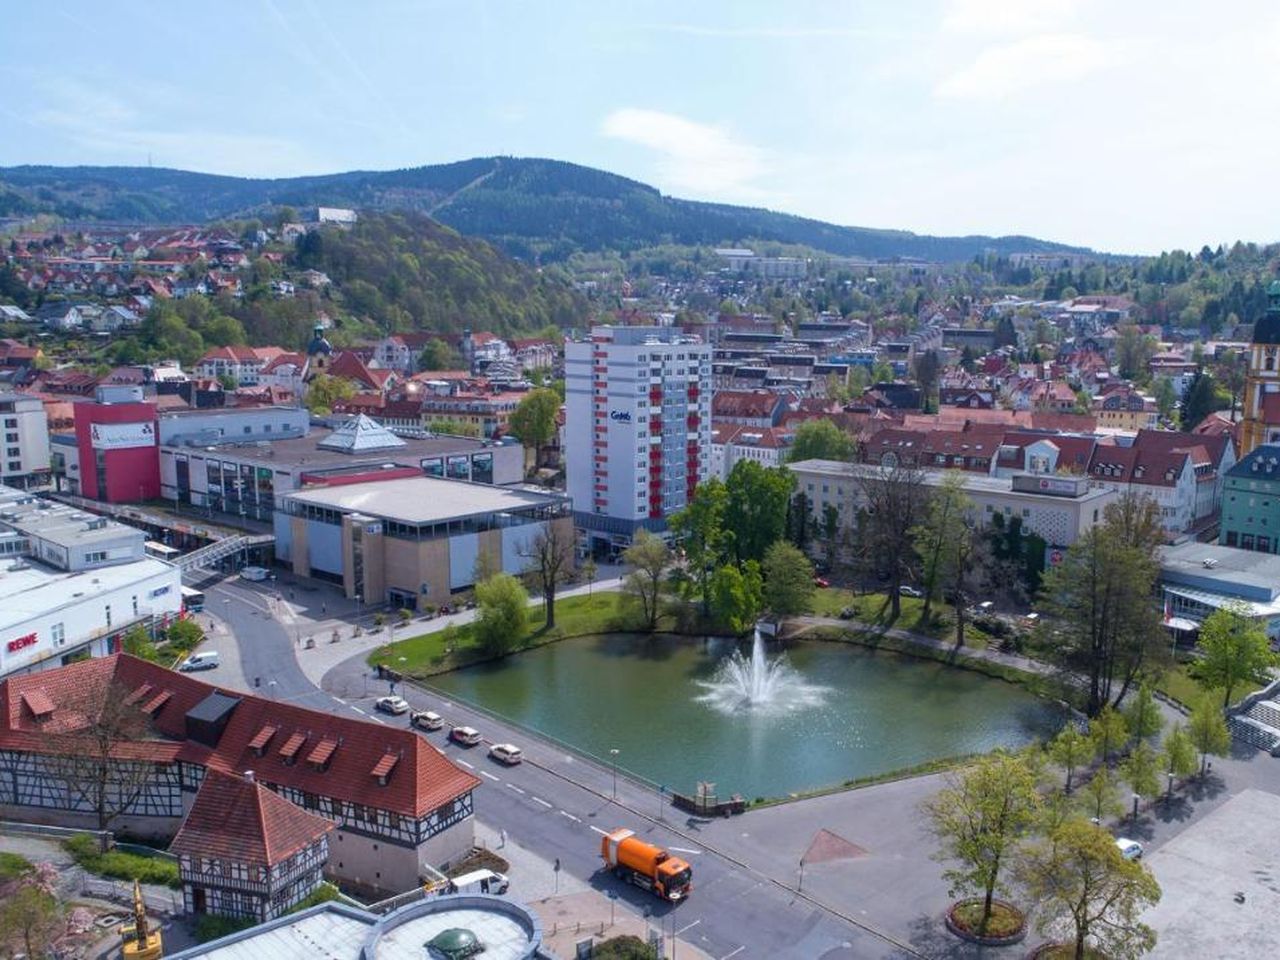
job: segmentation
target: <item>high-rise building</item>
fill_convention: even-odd
[[[1240,426],[1240,455],[1242,459],[1258,445],[1280,443],[1280,281],[1275,281],[1269,286],[1267,312],[1255,324],[1248,362],[1243,404],[1243,414]]]
[[[630,543],[639,528],[661,534],[666,528],[666,518],[687,505],[699,480],[708,475],[711,440],[710,406],[711,346],[672,327],[594,327],[588,340],[566,343],[566,430],[567,490],[573,500],[576,523],[586,536],[588,549],[605,556]]]

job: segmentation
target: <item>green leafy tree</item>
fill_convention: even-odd
[[[663,540],[642,529],[636,535],[631,546],[622,553],[623,562],[632,568],[624,580],[624,591],[639,605],[647,630],[652,631],[656,629],[660,609],[662,581],[671,564],[671,551]]]
[[[1205,695],[1193,708],[1189,716],[1187,728],[1191,740],[1200,757],[1199,775],[1203,777],[1207,773],[1209,756],[1226,756],[1230,750],[1231,738],[1228,726],[1221,710],[1213,701],[1212,696]]]
[[[1084,804],[1091,817],[1100,822],[1106,817],[1123,813],[1123,805],[1120,801],[1116,775],[1105,765],[1097,769],[1089,779],[1082,785],[1080,790]]]
[[[704,615],[710,608],[709,582],[714,571],[726,560],[731,537],[725,521],[728,504],[728,492],[722,480],[714,477],[697,485],[694,496],[687,506],[670,517],[668,523],[673,535],[684,551],[687,568],[702,600]]]
[[[1171,792],[1173,779],[1189,777],[1196,772],[1198,763],[1195,744],[1187,730],[1182,724],[1177,724],[1170,731],[1163,744],[1162,761],[1166,773],[1170,775],[1169,787]]]
[[[1186,388],[1181,401],[1181,425],[1183,430],[1191,430],[1213,411],[1225,407],[1226,403],[1221,403],[1217,395],[1213,378],[1208,372],[1198,371]]]
[[[1129,736],[1138,741],[1148,740],[1158,735],[1164,727],[1164,721],[1160,709],[1150,685],[1142,684],[1138,689],[1134,699],[1124,707],[1123,714],[1128,730]]]
[[[1192,667],[1193,678],[1205,691],[1222,690],[1224,695],[1223,708],[1230,705],[1233,692],[1244,683],[1263,685],[1270,681],[1270,672],[1277,664],[1277,658],[1270,648],[1269,641],[1261,624],[1250,616],[1242,605],[1234,604],[1214,611],[1203,623],[1198,642],[1200,657]]]
[[[25,956],[31,958],[45,957],[63,925],[63,911],[56,898],[47,891],[30,882],[23,881],[0,905],[0,947],[16,939],[20,939],[25,949]]]
[[[142,626],[135,626],[126,633],[123,639],[123,648],[125,653],[150,661],[158,660],[157,650],[150,636]]]
[[[941,846],[940,858],[956,865],[943,872],[954,897],[975,892],[983,898],[983,913],[976,932],[984,932],[991,916],[995,895],[1005,890],[1003,871],[1024,839],[1038,823],[1042,805],[1034,771],[1023,757],[998,751],[981,758],[974,764],[948,777],[947,786],[923,804],[923,809]]]
[[[1049,755],[1056,764],[1064,769],[1066,776],[1064,791],[1069,794],[1072,789],[1073,772],[1094,756],[1094,745],[1092,740],[1072,723],[1068,723],[1048,745]]]
[[[434,338],[425,345],[418,358],[418,370],[423,371],[431,371],[461,369],[462,364],[462,358],[445,340]]]
[[[1160,790],[1160,758],[1150,744],[1144,741],[1138,741],[1120,767],[1120,773],[1123,780],[1137,797],[1154,797]]]
[[[1164,421],[1172,421],[1177,408],[1179,398],[1170,378],[1166,377],[1157,378],[1155,389],[1155,399],[1159,415]]]
[[[1116,751],[1120,750],[1129,739],[1129,729],[1124,715],[1107,705],[1089,723],[1089,736],[1093,743],[1095,755],[1105,763],[1110,761]]]
[[[813,459],[848,461],[853,459],[854,446],[852,437],[826,417],[804,421],[797,426],[788,459],[791,462]]]
[[[509,419],[510,430],[527,447],[534,451],[536,461],[540,461],[540,451],[554,437],[556,429],[556,419],[561,403],[556,391],[546,388],[539,388],[529,392],[511,413]]]
[[[764,601],[769,610],[780,616],[794,615],[808,609],[815,588],[813,565],[798,548],[780,539],[766,550],[762,568],[764,583]]]
[[[734,558],[740,563],[750,560],[762,561],[768,547],[784,536],[788,503],[795,481],[793,475],[781,468],[766,468],[756,461],[744,459],[738,461],[731,470],[726,483],[728,497],[725,509],[725,524],[733,533],[732,549]]]
[[[327,374],[319,374],[312,379],[306,387],[305,405],[311,413],[323,416],[331,413],[335,405],[353,397],[357,391],[355,383],[348,379]]]
[[[956,563],[958,558],[954,546],[969,534],[965,514],[973,509],[973,501],[963,492],[968,478],[959,471],[947,472],[940,484],[929,495],[921,522],[911,532],[917,554],[921,557],[922,584],[924,595],[922,619],[928,621],[934,597],[956,579]]]
[[[495,573],[476,583],[475,591],[477,611],[474,628],[476,639],[486,653],[497,654],[509,652],[525,637],[527,626],[528,594],[518,579],[508,573]]]
[[[1048,839],[1033,849],[1018,872],[1028,895],[1037,905],[1037,926],[1042,934],[1065,937],[1074,947],[1073,957],[1077,960],[1100,956],[1120,960],[1138,957],[1154,948],[1157,934],[1138,919],[1145,910],[1159,901],[1161,892],[1158,884],[1142,863],[1125,859],[1109,832],[1083,820],[1068,820],[1055,829]]]
[[[764,602],[764,591],[760,567],[755,561],[747,561],[741,570],[735,565],[727,564],[718,568],[710,580],[711,609],[717,620],[725,625],[732,633],[741,634],[752,628],[758,618]]]

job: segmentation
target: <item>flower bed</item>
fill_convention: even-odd
[[[1039,946],[1027,955],[1027,960],[1075,960],[1075,943],[1054,943],[1050,942]],[[1091,947],[1085,947],[1085,960],[1108,960],[1106,955]]]
[[[948,909],[945,918],[947,928],[955,935],[969,942],[990,946],[1014,944],[1024,940],[1026,933],[1026,923],[1024,914],[1010,903],[999,900],[993,901],[993,908],[984,933],[977,933],[983,910],[983,899],[970,899],[956,902]]]

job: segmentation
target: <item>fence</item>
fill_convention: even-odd
[[[87,834],[93,837],[101,843],[104,839],[109,845],[114,836],[110,831],[104,832],[79,828],[71,828],[12,821],[0,821],[0,834],[37,837],[58,840],[66,839],[76,835]]]
[[[82,871],[79,889],[81,895],[117,902],[127,906],[133,906],[133,883],[94,877]],[[172,915],[182,914],[184,910],[182,895],[180,891],[161,893],[144,888],[141,894],[147,910],[151,912]]]

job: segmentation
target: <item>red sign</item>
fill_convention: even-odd
[[[38,635],[35,631],[26,635],[13,639],[7,643],[7,650],[12,653],[33,645],[37,644]]]

